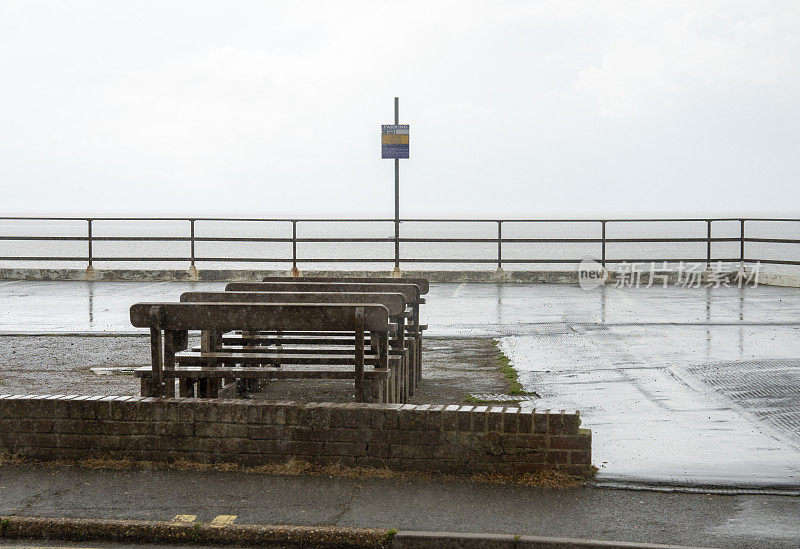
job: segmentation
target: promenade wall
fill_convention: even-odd
[[[0,400],[0,451],[42,461],[100,458],[167,462],[187,460],[205,463],[234,463],[249,467],[298,459],[321,465],[331,464],[460,474],[536,472],[545,469],[558,469],[574,475],[591,475],[591,432],[580,428],[579,412],[540,412],[510,407],[308,403],[218,399],[24,395],[1,395]]]
[[[224,282],[259,281],[268,276],[291,276],[291,272],[283,270],[211,269],[207,270],[189,269],[161,270],[153,269],[58,269],[21,268],[0,268],[0,280],[56,281],[186,281]],[[578,268],[571,270],[488,270],[476,271],[454,270],[424,271],[402,271],[402,276],[424,278],[435,283],[555,283],[578,284]],[[299,276],[368,277],[380,277],[393,278],[392,271],[302,270]],[[800,274],[759,272],[758,284],[791,287],[800,287]],[[678,271],[667,272],[668,283],[679,283]],[[613,282],[622,274],[611,270],[608,274],[608,282]],[[640,283],[648,283],[649,272],[643,272]],[[663,275],[659,274],[655,283],[663,284]]]

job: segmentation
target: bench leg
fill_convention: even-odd
[[[362,383],[362,395],[355,395],[355,402],[363,402],[368,403],[373,402],[374,384],[374,380],[364,379]]]
[[[408,345],[409,377],[409,381],[408,392],[409,396],[413,396],[415,391],[414,390],[416,386],[416,378],[415,374],[416,372],[416,358],[415,345]]]
[[[219,389],[222,380],[218,378],[201,378],[197,380],[197,394],[198,398],[218,398]]]
[[[418,387],[422,377],[422,337],[421,332],[417,337],[416,367],[417,369],[416,382]]]
[[[387,403],[395,403],[394,396],[394,379],[393,372],[390,372],[387,378],[385,383],[387,394]]]
[[[180,378],[179,381],[179,396],[184,397],[194,397],[194,384],[193,380],[186,378]]]
[[[412,394],[412,385],[413,381],[412,376],[412,370],[413,370],[411,362],[407,359],[405,363],[406,373],[406,398],[408,399]]]
[[[169,398],[175,396],[175,378],[168,378],[163,378],[164,392],[164,396]]]
[[[370,393],[368,402],[373,403],[386,403],[386,379],[374,379],[364,382],[368,385]]]

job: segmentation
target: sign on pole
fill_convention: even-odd
[[[400,222],[399,203],[400,199],[399,186],[399,175],[400,159],[409,159],[409,125],[399,125],[399,97],[394,97],[394,124],[382,125],[382,131],[381,138],[383,159],[394,159],[395,185],[395,261],[393,276],[400,276]]]
[[[382,159],[409,159],[409,124],[393,124],[391,125],[382,125],[382,133],[381,137],[382,151]]]

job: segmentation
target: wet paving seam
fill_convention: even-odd
[[[342,510],[331,520],[330,525],[338,526],[343,517],[350,511],[354,503],[362,488],[362,484],[360,482],[355,485],[350,498],[348,502],[344,504]]]

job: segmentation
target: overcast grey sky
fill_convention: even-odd
[[[744,1],[342,2],[45,2],[0,0],[0,212],[7,214],[210,214],[275,216],[393,216],[393,161],[380,159],[380,124],[393,122],[392,97],[400,96],[401,122],[411,124],[411,159],[401,161],[402,216],[569,217],[588,215],[800,215],[800,1]]]

